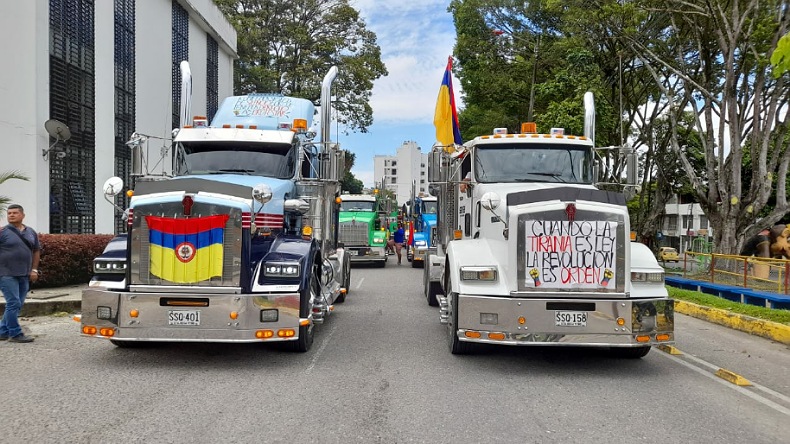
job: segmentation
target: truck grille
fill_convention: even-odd
[[[173,286],[238,287],[240,282],[241,258],[242,212],[237,208],[197,203],[192,207],[192,214],[189,219],[183,216],[183,207],[180,201],[172,203],[141,205],[135,207],[131,229],[131,252],[130,285],[153,286],[161,285]],[[151,233],[146,216],[152,216],[181,221],[214,215],[230,215],[222,228],[222,243],[221,248],[222,254],[221,271],[216,263],[214,269],[218,270],[217,275],[203,279],[199,278],[195,280],[186,279],[186,283],[168,280],[161,272],[159,276],[152,273],[152,256]],[[172,269],[185,266],[174,259],[160,259],[163,263],[157,263],[157,267]],[[204,274],[194,274],[199,277]]]
[[[368,245],[369,239],[369,227],[367,222],[354,221],[340,222],[339,231],[339,241],[343,243],[347,246],[364,246]]]

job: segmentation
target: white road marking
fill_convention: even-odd
[[[305,373],[310,373],[315,366],[322,353],[326,347],[337,328],[337,326],[333,324],[332,328],[320,347],[315,353],[311,361],[310,365],[306,368]]]
[[[364,281],[365,278],[363,276],[363,279],[362,277],[356,287],[357,291],[359,289]]]
[[[786,415],[790,416],[790,409],[785,407],[743,387],[737,386],[717,377],[713,374],[686,361],[682,358],[665,353],[658,353],[659,356],[663,356],[680,364],[722,385],[738,392],[777,411]],[[719,367],[715,366],[697,358],[692,359],[705,366],[718,369]],[[686,354],[685,356],[690,356]]]

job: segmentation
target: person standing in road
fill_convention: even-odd
[[[29,289],[30,282],[37,282],[39,275],[40,246],[37,233],[31,228],[24,225],[24,210],[22,206],[17,204],[7,206],[7,217],[9,224],[0,229],[0,289],[6,302],[5,311],[0,324],[0,340],[8,340],[12,342],[24,343],[33,342],[34,338],[25,335],[19,325],[18,316],[24,302]]]
[[[405,232],[402,223],[398,223],[398,227],[393,236],[394,243],[399,265],[401,264],[402,256],[402,249],[405,238]]]

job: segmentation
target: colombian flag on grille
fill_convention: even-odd
[[[182,219],[151,216],[146,216],[146,221],[149,228],[150,256],[150,273],[159,278],[178,283],[195,283],[217,276],[222,276],[223,262],[223,241],[224,227],[230,215],[216,215],[190,219]]]

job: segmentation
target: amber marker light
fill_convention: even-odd
[[[310,226],[304,226],[302,229],[302,236],[306,238],[311,238],[313,234],[313,228]]]
[[[337,204],[341,204],[342,203],[342,199],[340,197],[336,197],[335,199],[335,203]]]
[[[505,334],[503,333],[489,333],[488,336],[489,339],[500,340],[504,340],[505,338]]]
[[[455,230],[454,233],[454,239],[457,240],[462,238],[462,231],[460,230]]]
[[[656,340],[659,341],[669,341],[670,339],[670,335],[668,334],[657,334],[656,336]]]
[[[259,339],[267,339],[273,337],[274,333],[272,330],[257,330],[255,333],[255,337]]]
[[[300,326],[309,326],[310,324],[310,320],[306,319],[300,321]]]
[[[622,318],[617,318],[616,321],[617,325],[622,326],[624,326],[625,322],[626,321]]]
[[[639,335],[641,336],[636,336],[636,341],[640,343],[642,343],[649,342],[650,338],[649,336],[645,335]]]
[[[341,294],[347,294],[347,289],[345,288],[341,288],[340,291]]]
[[[139,312],[137,309],[133,309],[129,311],[129,316],[133,318],[137,318],[139,316]]]
[[[518,319],[518,323],[521,325],[525,324],[526,321],[524,317],[519,317]]]
[[[73,322],[74,321],[77,322],[81,322],[81,314],[77,314],[72,317]]]
[[[115,331],[114,328],[101,328],[99,332],[101,336],[110,337],[114,336]]]
[[[234,320],[238,319],[239,313],[234,311],[235,312],[231,312],[229,316],[230,316],[230,318]]]
[[[132,197],[134,195],[134,191],[130,189],[131,190],[127,190],[126,193],[127,197]]]
[[[278,337],[282,338],[287,337],[291,337],[295,336],[295,330],[293,329],[281,329],[277,331]]]
[[[466,331],[465,334],[466,337],[471,338],[479,338],[481,337],[481,333],[480,332],[472,331]]]
[[[84,334],[91,335],[95,335],[97,332],[97,328],[94,326],[83,326],[82,329],[82,333]]]

